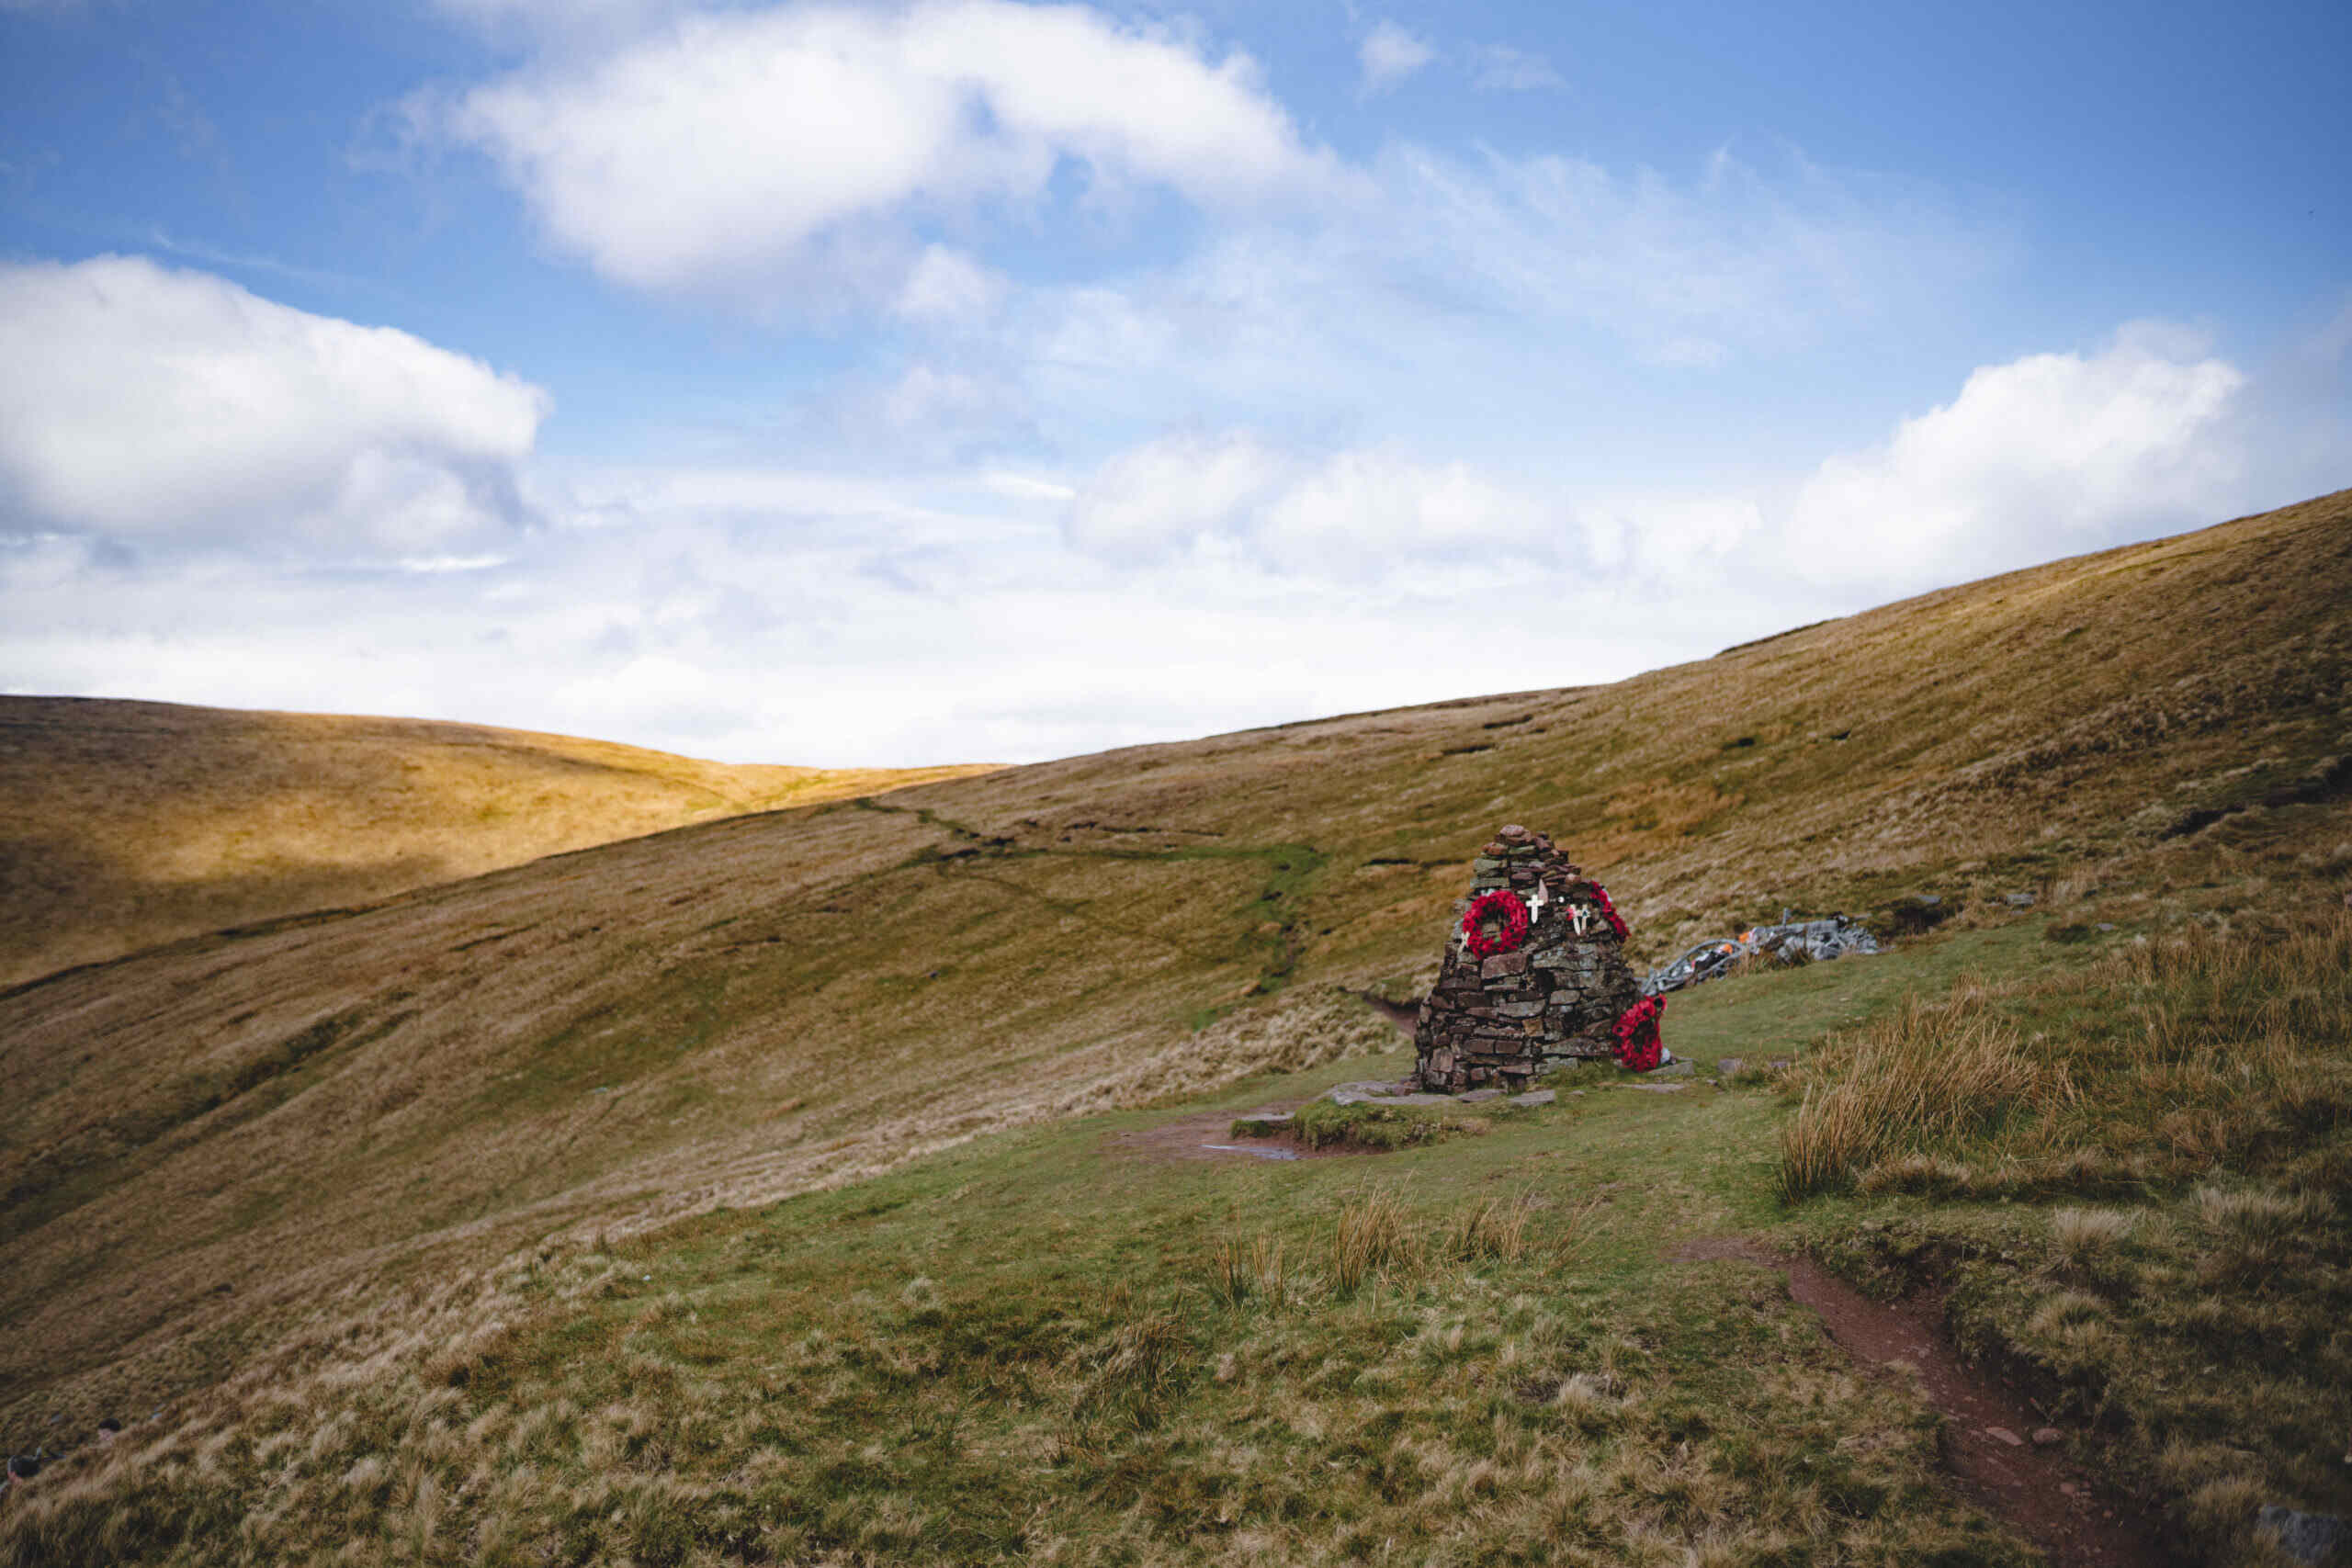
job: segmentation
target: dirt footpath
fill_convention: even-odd
[[[1948,1420],[1943,1456],[1964,1495],[2017,1529],[2065,1568],[2165,1568],[2173,1560],[2159,1549],[2160,1529],[2124,1494],[2096,1480],[2064,1457],[2058,1435],[2013,1393],[1985,1380],[1962,1362],[1941,1337],[1937,1303],[1920,1298],[1890,1305],[1871,1301],[1802,1256],[1783,1257],[1746,1237],[1729,1236],[1686,1242],[1672,1254],[1678,1262],[1737,1259],[1784,1272],[1792,1299],[1815,1310],[1834,1339],[1851,1355],[1874,1367],[1914,1371],[1922,1393]]]

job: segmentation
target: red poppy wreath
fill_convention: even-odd
[[[1472,898],[1461,922],[1466,949],[1475,956],[1484,958],[1518,950],[1525,942],[1529,929],[1529,915],[1522,900],[1506,889],[1494,889]],[[1490,934],[1485,928],[1489,919],[1499,921],[1499,929]]]
[[[1628,927],[1616,910],[1611,898],[1605,888],[1596,881],[1589,881],[1587,885],[1598,909],[1621,942],[1628,937]]]
[[[1646,1072],[1658,1066],[1663,1051],[1658,1021],[1667,1002],[1664,994],[1641,999],[1621,1016],[1614,1027],[1615,1043],[1613,1055],[1622,1066],[1634,1072]]]

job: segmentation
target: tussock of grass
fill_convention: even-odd
[[[1295,1291],[1284,1259],[1284,1244],[1281,1238],[1260,1235],[1244,1243],[1233,1238],[1219,1239],[1213,1254],[1211,1277],[1215,1295],[1227,1306],[1238,1307],[1253,1298],[1277,1311],[1289,1304]]]
[[[1897,1013],[1873,1027],[1835,1039],[1812,1063],[1801,1105],[1782,1133],[1781,1191],[1790,1201],[1849,1185],[1862,1170],[1887,1156],[1964,1141],[2023,1112],[2046,1113],[2072,1098],[2074,1089],[2063,1067],[2027,1049],[2011,1022],[1994,1010],[1981,982],[1969,981],[1940,1004],[1911,999]]]
[[[2051,1238],[2053,1256],[2062,1267],[2078,1269],[2093,1266],[2109,1258],[2131,1235],[2138,1217],[2126,1211],[2061,1208],[2051,1215]]]
[[[1420,1243],[1401,1203],[1388,1189],[1375,1189],[1343,1206],[1336,1221],[1332,1247],[1332,1280],[1336,1292],[1351,1296],[1385,1269],[1418,1265]]]
[[[1524,1195],[1505,1199],[1485,1197],[1465,1208],[1449,1239],[1453,1255],[1464,1259],[1492,1258],[1505,1260],[1519,1258],[1527,1249],[1530,1211]]]
[[[1942,1001],[1916,1001],[1874,1026],[1834,1040],[1806,1066],[1803,1101],[1782,1134],[1781,1190],[1791,1200],[1846,1188],[2020,1195],[2143,1187],[2218,1168],[2278,1171],[2301,1187],[2352,1186],[2352,917],[2321,914],[2279,926],[2220,931],[2202,924],[2113,952],[2075,971],[2002,983],[1964,980]]]

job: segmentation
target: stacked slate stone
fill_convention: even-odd
[[[1514,1091],[1525,1088],[1544,1065],[1565,1059],[1610,1059],[1614,1049],[1613,1025],[1638,1000],[1638,987],[1594,886],[1543,834],[1509,824],[1474,862],[1471,895],[1456,906],[1452,934],[1437,986],[1420,1006],[1416,1031],[1417,1079],[1426,1090],[1453,1092],[1490,1086]],[[1460,924],[1473,898],[1494,889],[1508,889],[1532,911],[1526,936],[1516,950],[1481,958],[1469,951]]]

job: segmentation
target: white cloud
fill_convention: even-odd
[[[1544,56],[1504,45],[1487,45],[1473,51],[1474,72],[1473,85],[1480,91],[1496,92],[1540,91],[1566,88],[1566,82]]]
[[[2188,343],[2137,328],[2098,355],[2046,355],[1978,371],[1947,408],[1901,425],[1882,449],[1823,464],[1800,508],[1758,503],[1771,475],[1670,493],[1538,483],[1510,467],[1383,444],[1325,445],[1247,429],[1166,436],[1125,449],[1081,481],[997,465],[885,479],[747,467],[543,471],[533,493],[551,519],[498,553],[419,553],[397,570],[321,576],[226,557],[162,570],[88,536],[0,536],[0,668],[18,689],[447,717],[590,733],[713,757],[826,763],[1023,760],[1476,693],[1611,680],[1871,602],[1888,587],[1878,510],[1962,496],[1934,582],[1954,581],[2109,541],[2142,502],[2182,483],[2201,524],[2245,508],[2226,473],[2238,373]]]
[[[1508,580],[1524,611],[1486,655],[1464,655],[1464,632],[1494,630],[1492,574],[1464,593],[1426,558],[1400,582],[1353,576],[1347,558],[1272,566],[1253,547],[1175,553],[1143,570],[1121,570],[1065,543],[1052,487],[965,510],[938,510],[921,481],[853,484],[822,474],[682,471],[582,477],[582,491],[625,494],[635,514],[575,530],[568,514],[526,538],[498,570],[345,574],[330,582],[251,560],[167,573],[92,560],[85,550],[0,547],[0,667],[18,688],[316,710],[399,713],[561,729],[734,760],[874,764],[967,759],[1024,760],[1482,690],[1612,677],[1691,649],[1662,642],[1653,609],[1624,615],[1601,585],[1526,561]],[[1428,482],[1443,512],[1442,464]],[[1379,556],[1350,545],[1335,556]]]
[[[1393,452],[1376,449],[1342,452],[1316,466],[1272,502],[1264,513],[1261,536],[1285,569],[1342,578],[1384,575],[1399,557],[1409,559],[1460,551],[1490,550],[1517,561],[1547,557],[1560,541],[1561,519],[1547,515],[1545,508],[1458,461],[1436,464],[1418,462]]]
[[[1056,480],[1001,470],[984,472],[979,480],[980,489],[1013,500],[1040,500],[1067,502],[1075,499],[1079,492],[1072,487]]]
[[[1747,495],[1664,494],[1615,500],[1597,499],[1579,505],[1576,515],[1588,557],[1596,570],[1610,580],[1630,582],[1692,582],[1720,572],[1743,547],[1770,544],[1767,520],[1756,498]]]
[[[563,683],[551,694],[552,705],[570,732],[594,737],[656,728],[673,735],[711,737],[740,728],[757,709],[757,691],[689,660],[665,655],[646,655],[629,659],[622,667]]]
[[[872,267],[891,256],[900,224],[916,216],[958,218],[992,200],[1028,208],[1046,198],[1057,167],[1082,166],[1098,195],[1133,185],[1166,186],[1198,203],[1245,202],[1315,186],[1330,175],[1331,161],[1303,147],[1286,114],[1261,90],[1254,62],[1238,51],[1213,62],[1170,33],[1114,22],[1083,6],[1032,6],[1001,0],[932,0],[902,10],[799,5],[763,12],[696,14],[588,60],[535,66],[446,101],[418,100],[413,110],[450,139],[485,151],[556,239],[610,277],[646,289],[774,288],[780,269],[830,255]]]
[[[976,321],[991,313],[1006,295],[1006,282],[962,253],[936,243],[927,246],[910,269],[894,304],[895,312],[904,320],[929,324],[954,324]]]
[[[953,427],[963,423],[983,421],[993,412],[996,399],[990,388],[971,376],[925,364],[913,365],[876,399],[875,412],[887,427],[905,434],[927,427]]]
[[[140,257],[106,256],[79,263],[0,265],[0,528],[31,525],[147,541],[202,539],[415,547],[511,522],[518,513],[513,465],[530,451],[548,401],[539,389],[395,329],[362,326],[280,306],[209,274],[164,269]]]
[[[1384,19],[1373,28],[1360,43],[1361,93],[1369,96],[1391,88],[1435,59],[1435,51],[1430,44],[1393,21]]]
[[[1973,371],[1953,402],[1904,422],[1886,444],[1869,452],[1830,457],[1804,484],[1788,529],[1792,555],[1806,576],[1922,588],[2216,519],[2241,490],[2245,461],[2229,417],[2247,378],[2177,330],[2143,323],[2124,329],[2099,355],[2042,354]]]
[[[1349,449],[1317,457],[1281,450],[1251,433],[1175,434],[1143,444],[1109,459],[1070,502],[1065,520],[1072,546],[1108,561],[1136,564],[1186,552],[1207,558],[1242,554],[1265,570],[1321,581],[1358,582],[1416,570],[1431,556],[1501,547],[1549,560],[1570,536],[1565,517],[1459,461],[1429,464],[1385,448]]]
[[[1071,542],[1082,549],[1115,561],[1148,560],[1197,537],[1246,529],[1294,472],[1291,460],[1246,434],[1216,435],[1179,434],[1145,444],[1107,460],[1070,503],[1068,524]]]

